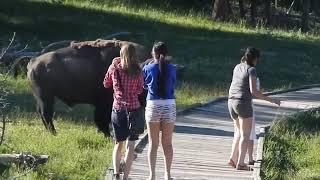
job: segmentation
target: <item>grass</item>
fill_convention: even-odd
[[[320,158],[319,154],[320,142],[320,108],[299,113],[289,117],[286,117],[275,123],[267,134],[265,139],[263,159],[263,162],[262,166],[264,179],[275,179],[279,180],[283,179],[312,180],[320,179]]]
[[[43,125],[37,113],[35,114],[34,101],[26,82],[24,78],[13,79],[9,78],[6,82],[6,86],[13,91],[8,98],[8,102],[11,104],[8,113],[8,121],[5,136],[5,141],[4,145],[0,146],[0,153],[25,152],[31,152],[35,154],[48,154],[50,157],[48,163],[37,168],[35,172],[29,174],[27,178],[36,179],[103,179],[103,174],[111,161],[111,152],[113,144],[110,139],[106,139],[103,135],[98,133],[92,122],[92,108],[85,106],[77,106],[76,108],[69,110],[61,103],[56,106],[55,123],[58,132],[58,136],[53,136],[45,130]],[[0,167],[0,173],[3,178],[17,174],[17,168]]]
[[[80,40],[95,39],[119,31],[129,31],[135,33],[141,33],[145,35],[120,37],[121,40],[128,40],[137,42],[151,48],[153,42],[159,40],[167,42],[170,53],[174,58],[175,62],[185,65],[185,71],[179,74],[179,83],[176,93],[178,107],[181,108],[219,96],[226,95],[231,81],[233,67],[239,62],[242,52],[239,50],[251,45],[262,49],[262,57],[258,67],[259,76],[262,82],[262,87],[267,90],[283,89],[304,84],[317,83],[320,76],[320,50],[320,38],[315,35],[302,33],[298,31],[285,31],[277,29],[266,29],[259,26],[252,28],[240,22],[238,24],[214,22],[204,13],[187,9],[189,6],[178,8],[169,3],[162,3],[162,1],[132,0],[23,0],[1,0],[0,5],[0,47],[5,46],[11,34],[15,31],[19,40],[28,43],[31,49],[40,50],[39,43],[46,44],[50,42],[67,39]],[[39,117],[35,112],[34,102],[24,76],[16,79],[9,78],[6,84],[13,92],[9,97],[11,108],[8,113],[10,122],[5,145],[0,147],[2,152],[21,151],[29,151],[43,153],[48,153],[51,157],[50,163],[42,167],[33,174],[34,179],[52,177],[58,179],[79,179],[88,177],[97,178],[102,174],[102,170],[110,163],[111,141],[103,139],[100,135],[95,132],[92,121],[92,109],[87,106],[78,106],[71,110],[61,103],[56,104],[55,123],[58,129],[59,135],[55,137],[51,136],[44,131]],[[82,149],[78,143],[83,141],[91,144]],[[80,156],[84,158],[83,163],[77,162]],[[60,142],[68,142],[63,146],[59,146]],[[39,142],[46,143],[40,146]],[[93,154],[87,157],[86,153]],[[14,170],[9,170],[11,174]]]

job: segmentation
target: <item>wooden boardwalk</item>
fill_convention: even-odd
[[[188,113],[178,117],[176,125],[175,132],[173,139],[174,151],[174,159],[172,169],[172,177],[176,180],[213,180],[217,179],[230,180],[236,179],[241,180],[253,179],[253,172],[237,171],[231,168],[226,165],[229,157],[233,135],[233,124],[229,117],[227,109],[227,101],[221,101],[221,102],[210,104],[206,106],[193,109]],[[256,130],[263,126],[269,125],[275,118],[292,113],[314,107],[320,106],[320,88],[313,88],[297,91],[274,95],[284,101],[280,109],[266,102],[259,101],[255,101],[255,106],[257,123]],[[147,148],[145,147],[142,153],[139,154],[133,165],[130,178],[133,180],[142,180],[148,178]],[[161,146],[159,148],[157,167],[157,180],[163,179],[163,163]]]

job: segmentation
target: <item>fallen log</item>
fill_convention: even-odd
[[[49,158],[49,155],[33,155],[29,153],[22,153],[20,154],[0,154],[0,164],[6,165],[14,163],[22,164],[24,163],[28,163],[31,165],[35,164],[36,165],[43,164],[47,162]]]

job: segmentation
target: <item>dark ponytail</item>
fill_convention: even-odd
[[[254,66],[254,60],[258,59],[260,56],[260,50],[256,48],[252,47],[248,47],[245,52],[245,53],[241,59],[241,62],[247,62],[248,65],[253,66]]]
[[[158,60],[159,66],[158,86],[157,92],[156,92],[159,97],[161,98],[165,98],[166,96],[165,90],[166,66],[166,62],[165,58],[167,54],[167,48],[164,42],[158,42],[154,44],[153,48],[153,52],[154,58],[156,58]]]

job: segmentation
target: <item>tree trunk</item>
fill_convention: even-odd
[[[256,25],[257,9],[257,0],[250,0],[250,13],[251,23],[254,27]]]
[[[219,20],[221,21],[228,20],[230,16],[232,13],[231,6],[229,0],[215,0],[211,3],[213,4],[212,18],[215,20]]]
[[[303,32],[307,32],[309,29],[309,16],[310,4],[310,0],[302,0],[303,9],[302,20],[302,27],[301,27]]]
[[[320,16],[320,5],[319,0],[313,0],[312,8],[316,15],[319,16]]]
[[[271,0],[264,0],[264,22],[267,23],[265,24],[269,26],[271,23]]]
[[[241,18],[245,18],[245,14],[246,14],[244,6],[244,4],[243,0],[239,0],[238,3],[239,1],[240,16]]]

